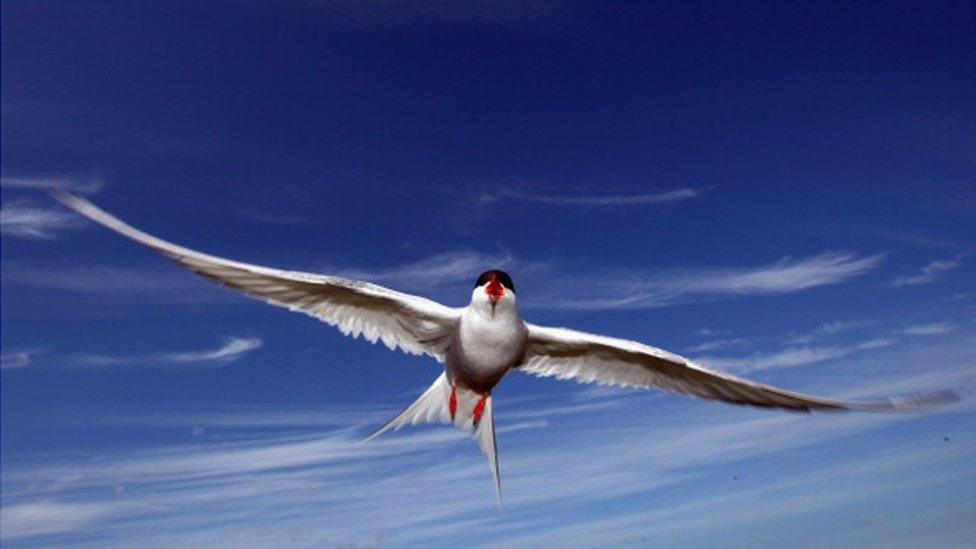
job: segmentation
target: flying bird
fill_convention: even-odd
[[[867,402],[848,402],[806,395],[747,380],[709,368],[681,356],[642,343],[562,328],[539,326],[524,321],[518,309],[516,289],[511,277],[501,270],[487,270],[476,279],[467,307],[457,308],[367,282],[335,276],[275,269],[217,257],[174,244],[136,229],[84,199],[62,190],[51,190],[51,194],[64,205],[94,221],[156,251],[197,274],[265,302],[315,317],[348,335],[418,355],[428,355],[443,364],[443,372],[413,403],[366,439],[372,439],[388,431],[423,422],[447,422],[472,433],[488,459],[499,503],[501,490],[495,432],[492,391],[498,382],[512,370],[586,383],[656,389],[735,404],[806,412],[849,410],[899,411],[916,409],[954,399],[954,393],[948,392]]]

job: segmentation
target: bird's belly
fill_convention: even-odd
[[[510,368],[517,365],[524,353],[526,342],[526,335],[523,327],[519,325],[513,326],[462,326],[447,358],[446,365],[449,375],[459,383],[475,390],[488,391],[499,381]]]

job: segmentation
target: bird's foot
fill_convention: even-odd
[[[449,408],[450,416],[453,423],[456,415],[457,407],[457,403],[456,386],[452,383],[451,393],[449,399]]]
[[[490,392],[482,395],[473,410],[473,423],[474,427],[477,427],[482,417],[487,400],[490,395]]]

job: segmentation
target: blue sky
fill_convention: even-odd
[[[2,12],[2,538],[4,546],[416,546],[462,542],[476,545],[765,546],[964,547],[976,540],[976,414],[970,390],[976,380],[976,103],[976,12],[964,2],[746,5],[501,2],[84,3],[10,1]],[[192,248],[253,263],[360,277],[461,306],[479,272],[498,266],[512,273],[527,320],[640,340],[761,381],[827,396],[854,399],[956,387],[964,397],[951,407],[919,414],[796,415],[733,407],[657,393],[607,389],[512,374],[494,391],[505,507],[495,509],[489,472],[474,442],[448,427],[416,428],[362,446],[357,441],[414,398],[438,373],[436,363],[344,338],[324,324],[223,291],[55,205],[40,189],[49,185],[74,190],[142,229]]]

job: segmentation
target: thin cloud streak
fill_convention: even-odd
[[[37,207],[25,202],[4,203],[0,211],[0,233],[7,236],[38,240],[47,240],[54,239],[62,231],[81,228],[85,226],[77,216],[64,210],[52,207],[46,208]]]
[[[807,344],[818,340],[835,336],[841,334],[861,330],[876,325],[878,322],[871,320],[841,320],[822,324],[813,330],[809,332],[789,337],[788,343],[793,344]]]
[[[973,249],[971,245],[960,244],[959,242],[943,239],[902,231],[886,230],[870,227],[868,228],[858,228],[858,232],[862,231],[866,234],[886,240],[921,248],[961,251],[966,252],[972,252]]]
[[[827,347],[818,348],[804,347],[790,348],[773,353],[756,355],[742,358],[729,358],[713,356],[701,356],[696,358],[697,362],[722,370],[740,373],[745,373],[760,370],[797,367],[840,357],[852,352],[855,348]]]
[[[861,350],[876,349],[887,347],[894,345],[898,341],[894,338],[888,337],[880,337],[865,341],[857,345],[857,349]]]
[[[20,351],[16,352],[4,352],[0,353],[0,369],[6,370],[9,369],[14,369],[25,368],[30,365],[32,356],[37,353],[29,351]]]
[[[227,364],[237,360],[247,353],[263,346],[263,341],[258,338],[244,338],[228,337],[220,348],[209,351],[200,351],[173,353],[163,356],[168,360],[179,363],[206,363]]]
[[[846,356],[855,352],[888,347],[895,344],[896,340],[892,338],[874,338],[856,344],[844,346],[802,347],[791,347],[775,352],[736,358],[709,356],[699,356],[696,360],[704,364],[723,370],[744,373],[762,370],[797,367],[821,362]]]
[[[923,336],[940,335],[950,333],[956,329],[956,325],[949,322],[937,322],[933,323],[910,326],[902,330],[903,334],[915,336]]]
[[[431,256],[417,261],[389,268],[372,270],[345,269],[325,269],[324,272],[333,272],[342,276],[385,284],[407,289],[433,291],[440,290],[446,285],[470,285],[477,275],[486,270],[493,268],[509,268],[516,263],[512,253],[503,250],[497,253],[484,253],[461,250]]]
[[[103,180],[99,177],[67,177],[3,177],[0,181],[0,186],[6,189],[30,189],[45,190],[54,188],[88,194],[99,192],[104,186]]]
[[[70,366],[99,368],[119,366],[123,367],[181,365],[218,367],[227,365],[239,360],[252,351],[263,346],[263,341],[259,338],[249,338],[227,337],[221,346],[215,349],[202,351],[165,352],[139,356],[123,356],[92,354],[76,355],[69,360]]]
[[[313,223],[313,221],[303,214],[289,214],[262,212],[251,209],[242,209],[237,212],[239,215],[258,222],[276,225],[300,225]]]
[[[212,286],[204,283],[192,275],[160,262],[158,268],[124,267],[109,265],[54,265],[45,267],[19,262],[4,262],[2,274],[4,286],[26,286],[60,291],[95,294],[102,298],[122,296],[130,301],[135,296],[157,299],[199,299],[207,295],[217,295],[221,292],[212,293]],[[207,293],[191,291],[196,289],[204,289]]]
[[[158,427],[199,427],[205,429],[220,429],[224,428],[253,430],[294,429],[320,429],[324,427],[337,428],[360,424],[380,424],[389,418],[391,411],[386,409],[365,409],[361,406],[346,408],[336,406],[327,409],[315,408],[266,410],[262,409],[237,409],[218,412],[208,411],[190,411],[177,415],[145,415],[133,414],[111,418],[109,424],[121,426]],[[71,423],[83,428],[84,419],[71,421]]]
[[[120,505],[113,503],[61,503],[40,501],[32,503],[11,506],[6,504],[0,511],[0,521],[3,525],[2,537],[8,540],[83,530],[90,525],[115,515],[119,510]]]
[[[528,190],[524,188],[506,187],[500,187],[484,191],[479,198],[482,204],[489,204],[512,201],[533,203],[554,206],[579,207],[636,207],[679,203],[697,197],[701,194],[694,189],[682,188],[660,192],[625,195],[612,194],[602,195],[578,196],[562,193],[548,189],[538,189]]]
[[[727,338],[710,341],[707,341],[703,343],[689,347],[685,350],[692,353],[704,352],[739,347],[746,345],[747,340],[743,338]]]
[[[922,272],[916,275],[897,278],[890,284],[894,287],[898,287],[929,284],[933,283],[943,278],[944,274],[959,267],[962,263],[961,259],[957,258],[952,260],[942,260],[932,262],[922,268]]]
[[[844,253],[826,253],[806,259],[797,261],[785,258],[770,266],[740,273],[727,273],[705,278],[697,282],[703,291],[723,292],[745,294],[786,293],[834,283],[863,274],[875,268],[883,260],[881,255],[862,257]]]
[[[661,307],[683,303],[733,296],[786,294],[839,283],[870,272],[882,262],[883,255],[860,256],[848,253],[828,252],[798,260],[787,257],[769,265],[752,268],[726,269],[701,269],[690,271],[679,271],[661,275],[631,273],[589,273],[581,277],[566,277],[557,282],[573,285],[573,293],[568,293],[566,288],[560,288],[551,298],[534,300],[532,304],[545,303],[554,308],[588,310],[611,309],[639,309]],[[572,302],[563,301],[559,296],[576,295]]]

